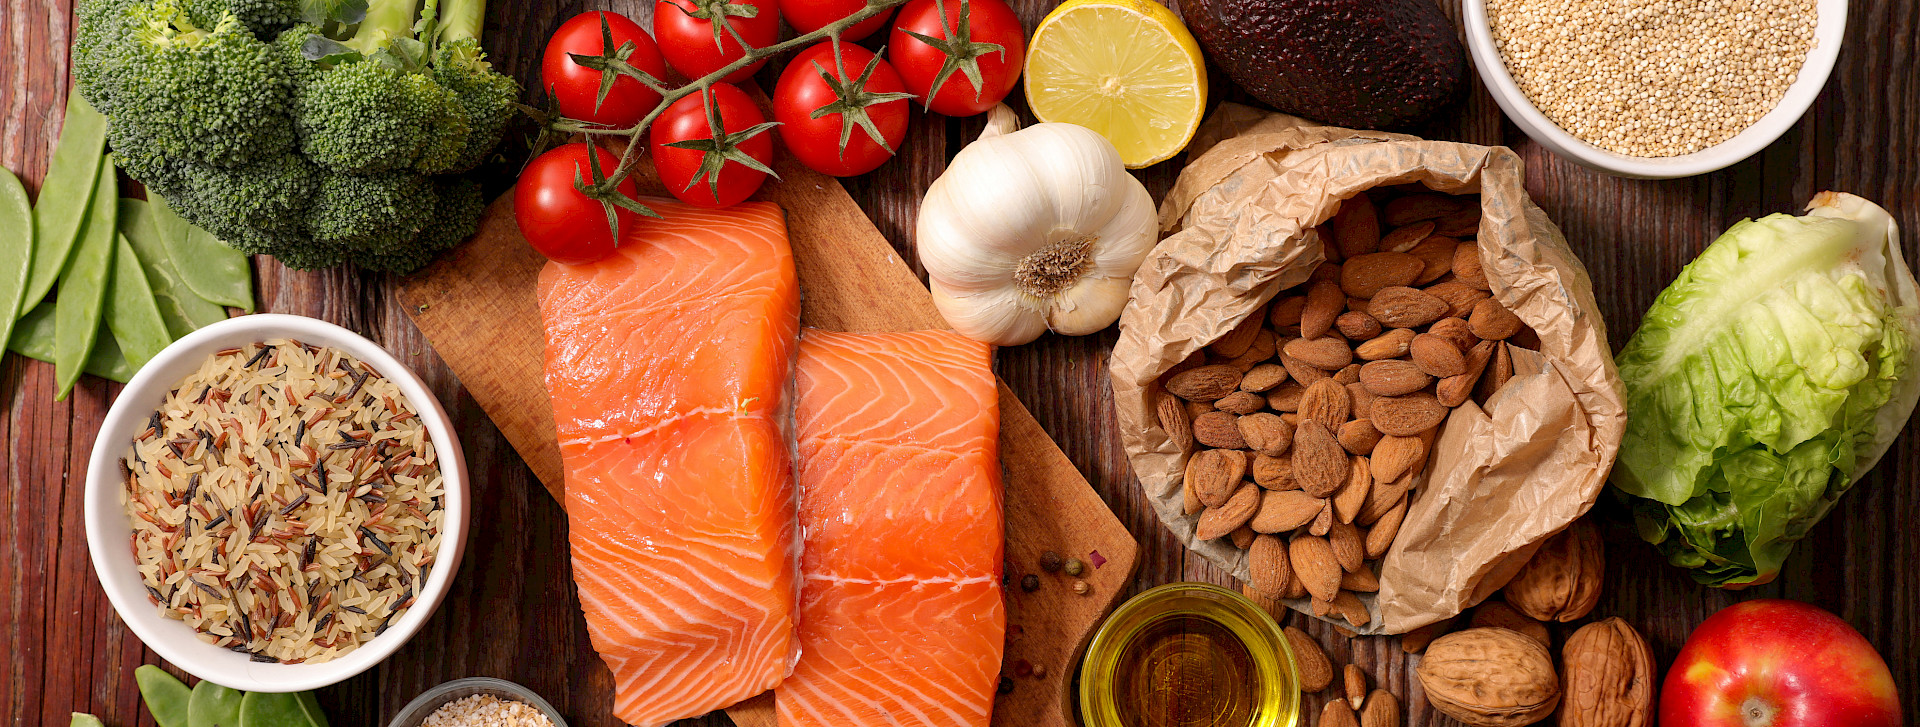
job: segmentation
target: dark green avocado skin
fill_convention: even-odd
[[[1379,129],[1401,128],[1416,123],[1453,99],[1466,77],[1466,56],[1451,24],[1433,0],[1179,0],[1183,17],[1211,60],[1226,71],[1240,87],[1276,109],[1343,127]]]

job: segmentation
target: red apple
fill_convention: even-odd
[[[1890,671],[1876,650],[1841,618],[1814,606],[1789,600],[1754,600],[1733,605],[1711,616],[1692,632],[1667,675],[1661,695],[1660,727],[1899,727],[1902,723],[1901,707]]]

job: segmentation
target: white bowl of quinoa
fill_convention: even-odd
[[[1659,0],[1593,2],[1589,0],[1463,0],[1463,15],[1471,55],[1485,86],[1509,118],[1539,145],[1584,166],[1626,178],[1663,179],[1699,175],[1738,163],[1765,148],[1799,121],[1824,88],[1842,44],[1847,17],[1847,0]]]
[[[243,691],[288,692],[315,689],[345,680],[384,660],[416,633],[443,599],[460,564],[468,522],[469,501],[463,453],[445,412],[421,380],[378,344],[338,326],[306,317],[262,314],[234,318],[197,330],[170,345],[136,374],[109,409],[90,457],[84,502],[89,545],[94,571],[122,620],[157,654],[195,676]]]

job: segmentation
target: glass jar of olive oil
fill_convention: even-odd
[[[1300,701],[1295,659],[1278,625],[1264,609],[1236,592],[1205,583],[1174,583],[1151,589],[1124,603],[1096,632],[1082,664],[1079,685],[1079,707],[1082,727],[1293,727]]]

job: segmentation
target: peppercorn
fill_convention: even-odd
[[[1040,565],[1043,570],[1049,573],[1054,573],[1058,572],[1062,569],[1064,562],[1061,554],[1053,550],[1047,550],[1040,556]]]
[[[1086,564],[1079,559],[1075,558],[1067,561],[1064,566],[1065,573],[1070,576],[1078,577],[1084,574],[1086,569]]]
[[[1002,677],[999,682],[997,692],[1002,695],[1009,694],[1013,691],[1015,684],[1012,678]]]
[[[1032,668],[1032,676],[1037,679],[1045,678],[1047,671],[1044,664],[1034,664]]]
[[[1021,589],[1025,592],[1030,593],[1037,591],[1040,587],[1040,581],[1037,575],[1031,574],[1024,575],[1020,582]]]
[[[1091,588],[1089,584],[1083,580],[1076,580],[1073,585],[1073,591],[1079,595],[1085,595],[1090,592]]]

